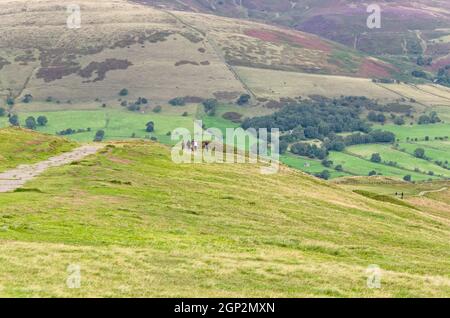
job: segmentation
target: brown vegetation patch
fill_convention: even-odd
[[[387,78],[391,77],[391,72],[396,71],[396,70],[393,66],[389,65],[370,59],[366,58],[362,64],[361,65],[358,74],[360,76],[368,78]]]
[[[214,97],[218,99],[219,100],[229,100],[236,99],[242,93],[238,92],[231,92],[223,91],[213,92]]]
[[[176,67],[186,65],[192,65],[197,66],[200,64],[194,61],[181,60],[183,61],[179,61],[175,63],[175,65]]]
[[[121,60],[113,58],[112,59],[108,59],[103,62],[92,62],[86,67],[78,72],[79,75],[84,78],[90,78],[95,71],[97,73],[97,77],[92,81],[94,82],[104,80],[107,72],[113,70],[123,70],[127,68],[133,64],[127,60]]]
[[[49,82],[61,79],[65,76],[69,76],[69,75],[77,73],[80,69],[80,67],[79,67],[54,66],[56,67],[52,67],[40,68],[38,71],[36,75],[37,78],[42,79],[46,82]]]
[[[241,123],[243,115],[239,113],[235,112],[226,112],[228,113],[224,113],[222,117],[225,119],[229,120],[235,123]]]
[[[185,96],[184,98],[183,96],[183,101],[184,99],[185,103],[190,103],[194,104],[201,103],[204,101],[204,98],[195,96]]]

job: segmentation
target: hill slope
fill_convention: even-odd
[[[450,219],[444,215],[437,218],[426,212],[399,204],[376,201],[285,168],[277,175],[263,176],[256,165],[177,165],[172,162],[167,148],[158,144],[142,142],[124,143],[110,145],[101,153],[71,165],[50,170],[26,186],[43,192],[0,194],[0,295],[7,296],[294,296],[446,296],[450,293],[449,268],[449,251]],[[369,289],[366,285],[366,270],[370,264],[376,264],[382,268],[382,289]],[[68,289],[65,281],[77,265],[81,271],[81,289]]]
[[[66,24],[67,17],[66,4],[56,0],[34,1],[14,0],[0,3],[2,17],[0,24],[0,96],[14,98],[17,104],[27,94],[31,94],[35,101],[51,100],[60,102],[59,108],[71,108],[70,104],[79,101],[86,103],[98,100],[117,102],[119,90],[130,87],[130,98],[144,96],[153,101],[166,101],[177,96],[189,96],[193,99],[212,97],[233,100],[250,89],[235,70],[233,66],[242,66],[323,74],[330,74],[367,77],[388,77],[400,71],[394,66],[310,34],[257,23],[195,13],[172,12],[118,0],[106,0],[100,1],[84,0],[78,2],[81,8],[81,28],[69,29]]]

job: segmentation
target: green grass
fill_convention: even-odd
[[[441,124],[417,125],[405,125],[401,126],[395,125],[389,125],[377,126],[375,127],[383,130],[393,132],[399,140],[403,142],[407,140],[408,136],[411,139],[417,138],[422,141],[427,135],[431,139],[438,137],[450,136],[450,123],[439,123]]]
[[[166,297],[318,297],[433,297],[450,295],[450,256],[448,215],[436,218],[407,207],[371,199],[284,168],[277,175],[261,175],[258,166],[247,164],[221,165],[177,165],[172,162],[168,148],[158,144],[138,141],[131,143],[121,143],[75,164],[51,169],[26,186],[37,191],[0,194],[0,295],[23,297],[41,296]],[[372,263],[382,268],[382,289],[369,289],[366,285],[366,269]],[[70,263],[80,265],[82,278],[80,290],[66,288],[67,268]]]
[[[354,175],[367,176],[371,171],[375,171],[385,176],[391,176],[400,179],[407,175],[411,175],[414,181],[422,181],[430,179],[434,179],[437,177],[428,176],[424,174],[419,173],[385,165],[371,162],[371,161],[363,159],[347,153],[339,152],[331,152],[329,158],[331,160],[336,164],[341,164],[344,168],[344,170]]]
[[[93,110],[38,112],[32,112],[18,113],[22,126],[28,116],[33,116],[36,118],[40,115],[45,115],[49,121],[46,127],[38,127],[38,131],[52,134],[68,128],[77,129],[82,129],[91,128],[91,132],[78,133],[66,137],[81,142],[88,142],[92,141],[95,135],[96,131],[101,129],[105,131],[105,140],[118,140],[131,138],[133,133],[139,138],[144,138],[148,136],[152,136],[157,137],[160,142],[167,144],[172,144],[171,138],[166,134],[181,126],[193,130],[194,114],[191,113],[188,117],[184,117],[180,114],[176,113],[152,113],[144,114],[123,110],[109,109],[103,110]],[[145,132],[146,123],[153,120],[155,124],[155,133],[149,133]],[[4,121],[2,125],[7,125]]]
[[[331,173],[331,178],[336,178],[340,177],[349,176],[349,174],[344,172],[340,172],[336,171],[333,167],[327,168],[322,165],[320,161],[307,158],[288,153],[281,156],[281,162],[292,168],[296,169],[301,170],[310,174],[314,174],[322,172],[323,170],[327,170]]]
[[[346,151],[351,154],[361,157],[367,160],[370,160],[372,154],[377,153],[381,155],[383,162],[397,162],[399,168],[402,168],[408,170],[413,171],[417,168],[426,175],[430,170],[436,175],[441,175],[445,177],[450,177],[450,170],[445,169],[429,161],[417,158],[407,152],[403,152],[395,149],[390,145],[380,144],[366,144],[364,145],[359,145],[347,147]]]
[[[35,163],[47,159],[51,157],[70,150],[76,147],[76,143],[67,140],[62,138],[58,138],[50,135],[39,134],[35,132],[18,128],[5,128],[0,130],[0,172],[12,168],[14,168],[21,164]]]

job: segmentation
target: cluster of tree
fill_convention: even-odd
[[[129,103],[126,101],[122,101],[121,106],[126,107],[130,111],[138,111],[140,110],[142,105],[145,105],[149,103],[148,99],[143,97],[139,97],[136,101]]]
[[[427,73],[421,70],[413,70],[411,74],[413,77],[427,79],[428,77]]]
[[[215,99],[208,99],[203,102],[204,109],[208,116],[214,116],[216,113],[218,105],[218,101]]]
[[[325,159],[328,155],[328,150],[324,147],[318,146],[314,144],[310,144],[303,142],[299,142],[294,144],[291,146],[291,152],[298,155],[307,157],[312,158],[316,158],[321,160]]]
[[[46,126],[48,122],[48,120],[46,116],[39,116],[36,121],[34,116],[30,116],[26,118],[25,123],[25,127],[29,129],[34,130],[39,126]],[[13,126],[19,126],[20,124],[18,115],[14,114],[9,114],[9,123]]]
[[[367,117],[369,121],[374,122],[381,123],[385,123],[386,121],[386,116],[382,113],[375,113],[374,111],[370,111]]]
[[[322,172],[318,173],[315,174],[316,177],[326,180],[329,180],[331,176],[331,173],[327,170],[323,170]]]
[[[450,87],[450,65],[446,65],[445,67],[439,69],[437,75],[437,77],[433,81],[441,85]]]
[[[416,60],[416,64],[419,66],[429,66],[431,65],[433,60],[432,57],[427,57],[419,56]]]
[[[91,128],[85,128],[87,129],[82,128],[78,129],[67,128],[67,129],[62,130],[58,132],[56,132],[56,134],[62,136],[71,135],[79,133],[90,132],[91,130]]]
[[[437,114],[437,113],[433,111],[428,115],[425,114],[420,116],[418,120],[418,124],[420,125],[431,124],[440,123],[441,121],[441,120]]]

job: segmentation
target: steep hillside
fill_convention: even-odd
[[[398,72],[398,68],[390,64],[364,55],[340,45],[303,32],[293,31],[257,23],[194,13],[173,12],[118,0],[105,0],[101,1],[83,0],[78,2],[81,8],[81,24],[79,29],[69,29],[66,24],[68,16],[66,3],[54,0],[34,1],[13,0],[0,2],[2,17],[0,24],[0,94],[3,106],[8,96],[11,102],[19,103],[30,94],[34,101],[57,103],[57,108],[71,109],[71,103],[84,102],[83,108],[93,107],[94,102],[118,105],[119,91],[124,88],[130,88],[129,99],[144,96],[152,101],[167,102],[170,98],[187,96],[194,102],[200,98],[215,97],[225,100],[233,100],[241,94],[252,91],[235,70],[235,66],[363,77],[390,77]]]
[[[221,165],[177,165],[172,162],[167,147],[146,142],[113,143],[99,154],[67,166],[52,169],[25,187],[41,191],[0,194],[0,296],[190,296],[272,296],[338,296],[398,296],[446,296],[450,293],[449,268],[449,245],[450,225],[448,215],[435,216],[426,208],[416,208],[397,200],[384,202],[328,184],[283,167],[279,174],[267,176],[260,175],[258,166],[247,164]],[[382,269],[382,289],[367,288],[367,270],[372,263]],[[66,283],[74,268],[81,271],[81,289],[68,289]]]

